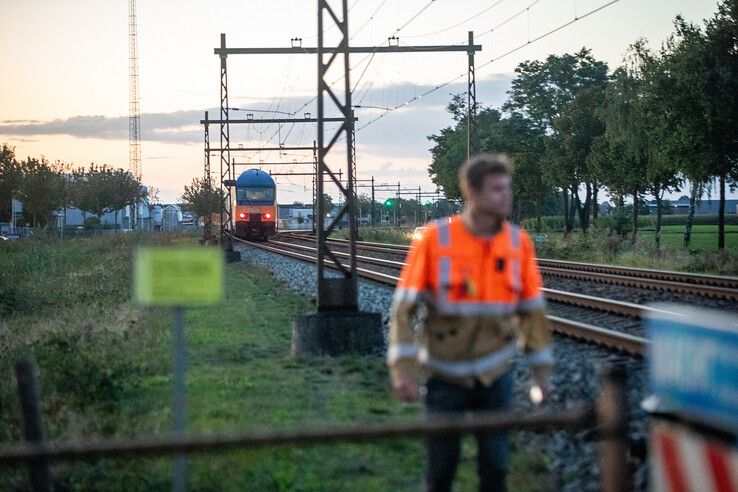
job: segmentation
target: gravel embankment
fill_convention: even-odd
[[[628,396],[631,414],[630,437],[637,440],[645,439],[647,431],[647,421],[638,409],[639,402],[645,397],[645,373],[642,361],[626,356],[614,354],[605,349],[557,337],[554,352],[556,360],[553,377],[554,391],[548,408],[565,410],[567,402],[593,401],[597,397],[599,377],[604,368],[620,364],[628,369]],[[576,491],[598,490],[597,443],[588,437],[589,432],[558,431],[541,434],[519,433],[512,438],[514,444],[528,452],[541,454],[547,457],[553,477],[552,489]],[[292,289],[310,296],[314,295],[316,288],[315,268],[309,264],[243,245],[235,245],[236,249],[242,252],[243,261],[265,267],[287,283]],[[359,281],[359,305],[361,310],[382,312],[386,324],[392,296],[392,288],[364,281]],[[517,364],[515,404],[516,408],[533,409],[528,397],[528,372],[524,364]],[[645,491],[647,471],[642,459],[634,459],[633,489]]]

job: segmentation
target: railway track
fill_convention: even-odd
[[[644,338],[556,316],[548,316],[554,331],[570,337],[608,347],[614,350],[641,357],[646,353],[648,342]],[[543,289],[547,299],[575,306],[584,307],[639,319],[649,311],[658,311],[639,305],[550,289]],[[399,272],[404,264],[403,262],[361,255],[357,255],[357,272],[363,278],[394,287],[397,283]],[[315,247],[276,240],[265,243],[251,243],[235,238],[237,242],[309,263],[316,263]],[[366,268],[360,265],[380,266],[385,271],[378,271],[373,268]],[[338,258],[349,258],[348,253],[336,252]]]
[[[580,280],[618,286],[632,287],[732,301],[738,301],[738,277],[718,276],[681,272],[654,270],[547,259],[537,259],[542,274],[567,279]],[[409,251],[409,246],[387,244],[372,242],[357,242],[357,248],[363,251],[374,251],[389,254],[403,255]],[[313,237],[293,233],[285,236],[286,240],[314,241]],[[348,244],[348,240],[336,239],[328,240],[337,245]]]

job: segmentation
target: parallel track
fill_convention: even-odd
[[[644,269],[547,259],[537,259],[542,274],[565,278],[613,285],[626,286],[719,299],[738,301],[738,277],[718,276],[681,272]],[[357,247],[363,250],[399,254],[409,251],[409,246],[387,244],[372,242],[357,242]],[[286,237],[305,241],[314,239],[304,235],[292,234]],[[334,244],[347,244],[348,240],[330,239]]]
[[[646,339],[550,315],[548,317],[555,331],[568,336],[607,347],[622,352],[641,357],[645,355],[648,343]],[[551,289],[543,289],[547,299],[638,318],[642,316],[648,308],[634,304],[559,291]],[[264,250],[310,263],[318,262],[313,247],[275,241],[268,243],[253,243],[234,238],[234,240]],[[395,275],[357,267],[357,271],[361,277],[394,287],[400,279]],[[358,262],[389,267],[398,272],[405,263],[389,260],[357,255]],[[349,254],[338,252],[336,256],[346,258]]]

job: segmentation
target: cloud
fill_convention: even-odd
[[[0,123],[7,124],[23,124],[38,123],[41,121],[37,120],[25,120],[19,119],[17,120],[4,120]]]
[[[419,178],[423,178],[427,176],[427,171],[424,169],[406,166],[399,166],[389,159],[380,165],[378,169],[366,169],[362,170],[362,174],[372,174],[384,177],[388,177],[411,178],[415,177]]]
[[[68,135],[81,138],[95,138],[113,140],[128,140],[128,116],[108,117],[100,115],[89,116],[76,116],[65,119],[57,119],[50,121],[28,121],[18,120],[4,121],[0,128],[0,134],[29,136],[34,135]],[[140,116],[141,140],[148,141],[190,143],[202,141],[203,133],[201,129],[195,129],[203,115],[203,111],[179,111],[170,113],[146,113]]]
[[[370,150],[372,154],[387,154],[399,157],[425,157],[430,146],[427,137],[452,123],[451,116],[444,110],[452,94],[464,93],[467,89],[466,81],[462,80],[434,90],[436,86],[401,83],[378,87],[360,85],[355,92],[352,103],[361,106],[354,111],[359,120],[357,124],[357,146]],[[299,145],[314,139],[315,125],[294,123],[267,126],[256,122],[261,118],[290,118],[282,112],[293,113],[298,117],[306,113],[317,114],[316,102],[302,97],[279,97],[279,102],[251,99],[242,110],[230,110],[230,119],[254,119],[254,123],[230,124],[231,145],[235,147],[241,142],[258,139],[265,142],[271,138],[271,144]],[[79,116],[49,121],[27,120],[4,120],[0,126],[0,135],[25,137],[39,135],[68,135],[80,138],[92,138],[114,140],[128,140],[128,116],[109,117],[98,115]],[[192,144],[202,143],[204,138],[203,127],[200,122],[204,117],[204,110],[183,110],[167,113],[145,113],[140,116],[141,141]],[[498,107],[504,100],[513,75],[498,75],[477,81],[477,103]],[[219,139],[218,125],[210,126],[211,144],[217,148]],[[326,97],[326,116],[336,116],[338,111]],[[220,108],[209,108],[209,118],[218,120]],[[402,106],[388,113],[378,108],[391,108]],[[364,128],[366,124],[380,116],[377,121]],[[326,128],[335,128],[338,124],[332,124]]]
[[[13,137],[8,139],[11,141],[26,143],[32,143],[40,141],[38,139],[21,137]]]

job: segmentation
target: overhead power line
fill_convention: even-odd
[[[495,7],[501,3],[506,0],[498,0],[491,5],[464,20],[443,29],[428,33],[415,35],[406,35],[402,38],[418,38],[430,36],[446,32],[462,25],[477,18],[488,11]]]
[[[496,25],[490,29],[479,34],[480,37],[493,32],[503,26],[510,22],[524,13],[529,12],[530,8],[540,2],[542,0],[535,0],[527,6],[519,11],[500,23]]]
[[[416,19],[437,0],[430,0],[429,2],[403,24],[396,29],[390,36],[394,36]],[[377,52],[373,52],[368,54],[354,66],[349,69],[350,72],[360,65],[369,57],[369,61],[367,64],[358,80],[360,81],[372,60]],[[314,96],[292,113],[297,114],[318,98]],[[266,142],[273,142],[274,137],[278,135],[279,130],[273,133]],[[385,4],[384,0],[375,11],[370,18],[374,16],[379,9]],[[334,84],[343,79],[343,74],[332,83]],[[352,92],[356,89],[358,82],[357,83],[352,90]]]
[[[600,11],[616,3],[621,0],[612,0],[580,16],[576,16],[571,20],[556,27],[492,59],[476,67],[477,71],[534,43]],[[392,112],[402,108],[446,86],[467,75],[465,72],[441,84],[437,85],[421,94],[413,97],[389,109],[356,129],[357,132],[367,127]]]
[[[408,25],[412,22],[418,17],[433,4],[436,0],[430,0],[424,7],[407,21],[401,26],[396,29],[391,35],[391,36],[395,36],[397,34]]]

